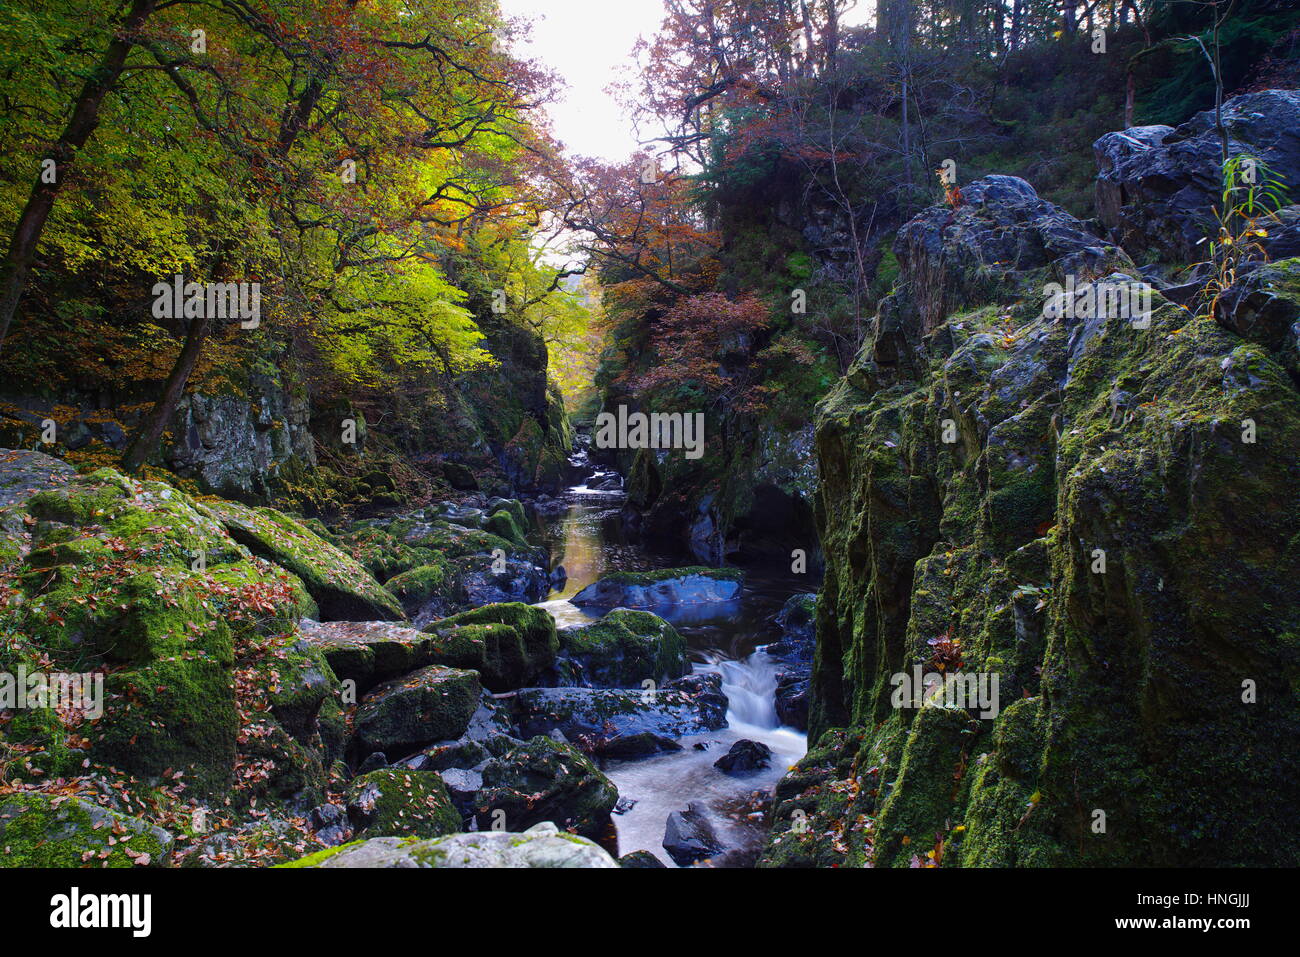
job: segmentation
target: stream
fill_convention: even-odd
[[[751,864],[764,843],[761,805],[779,779],[806,752],[806,735],[778,722],[773,698],[780,664],[760,650],[782,636],[774,618],[790,595],[810,590],[807,579],[748,567],[746,585],[736,601],[652,609],[672,623],[686,637],[694,670],[720,672],[729,704],[726,729],[679,738],[683,750],[631,761],[608,761],[602,768],[620,791],[620,811],[614,814],[620,854],[648,850],[669,867],[676,867],[662,846],[667,816],[693,802],[705,807],[715,832],[728,851],[713,862],[719,866]],[[601,576],[617,571],[639,571],[697,563],[686,555],[655,554],[624,534],[621,515],[625,497],[617,472],[598,471],[583,483],[565,490],[565,509],[540,519],[542,536],[555,565],[562,565],[569,577],[538,606],[547,609],[561,629],[596,620],[567,600]],[[746,738],[767,744],[773,752],[769,768],[738,776],[729,775],[712,766],[735,742]]]

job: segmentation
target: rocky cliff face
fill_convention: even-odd
[[[1132,256],[1186,264],[1205,257],[1202,240],[1213,231],[1212,205],[1219,199],[1221,142],[1213,111],[1201,112],[1177,128],[1162,125],[1141,127],[1106,134],[1093,145],[1099,168],[1096,190],[1098,217]],[[1228,156],[1252,156],[1283,175],[1300,170],[1300,91],[1269,90],[1233,98],[1224,105],[1223,124],[1228,137]],[[1274,259],[1300,255],[1300,207],[1291,206],[1264,242]],[[1293,190],[1299,185],[1292,175],[1286,185]]]
[[[418,382],[377,413],[373,397],[316,381],[280,334],[270,334],[236,345],[216,343],[212,360],[191,379],[152,462],[203,491],[247,502],[278,503],[301,510],[329,512],[343,503],[367,509],[402,504],[390,473],[397,458],[421,466],[438,486],[447,467],[456,471],[452,488],[510,494],[517,490],[554,490],[559,486],[571,438],[562,399],[548,373],[548,352],[538,333],[496,318],[485,304],[478,312],[486,337],[483,345],[496,361],[485,368],[438,384]],[[115,465],[159,391],[164,367],[106,383],[73,364],[61,380],[46,382],[30,374],[0,385],[0,443],[98,465]],[[328,500],[302,492],[303,486],[329,492]],[[341,439],[347,422],[356,433],[346,445]],[[45,440],[52,421],[53,441]]]
[[[812,751],[779,787],[768,864],[874,863],[883,866],[1294,864],[1300,847],[1290,823],[1300,762],[1292,746],[1300,721],[1295,654],[1300,615],[1294,584],[1300,569],[1300,399],[1295,376],[1300,260],[1280,261],[1248,277],[1210,313],[1197,314],[1155,293],[1147,316],[1078,308],[1044,316],[1045,286],[1104,282],[1118,288],[1138,276],[1129,256],[1106,236],[1039,198],[1022,179],[989,177],[965,188],[962,206],[931,208],[901,229],[895,247],[903,272],[852,369],[818,408],[818,521],[827,573],[819,601],[810,722]],[[898,674],[950,681],[949,691],[921,707],[898,694]],[[1143,221],[1122,196],[1120,221]]]

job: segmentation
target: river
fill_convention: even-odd
[[[661,846],[668,814],[694,802],[705,807],[716,834],[731,852],[714,861],[719,865],[745,865],[753,861],[764,840],[760,805],[789,767],[807,751],[804,733],[779,724],[774,705],[777,663],[760,649],[781,637],[774,618],[790,595],[811,590],[807,578],[748,568],[746,584],[738,601],[655,610],[673,623],[687,640],[695,670],[720,672],[729,704],[727,729],[680,738],[681,751],[633,761],[607,762],[603,768],[623,798],[615,817],[620,854],[648,850],[670,867],[676,866]],[[561,629],[595,619],[567,600],[604,574],[694,564],[687,556],[655,553],[625,536],[621,516],[625,496],[620,490],[595,488],[617,482],[616,472],[598,472],[582,484],[565,491],[565,509],[541,520],[541,533],[555,565],[563,565],[569,577],[538,606],[548,609]],[[741,776],[727,775],[712,765],[737,741],[747,738],[767,744],[773,752],[769,768]]]

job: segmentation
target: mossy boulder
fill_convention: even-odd
[[[408,569],[393,576],[385,584],[385,588],[401,603],[404,610],[414,616],[421,609],[438,599],[449,604],[453,597],[455,584],[454,571],[449,563],[439,557],[434,561]]]
[[[596,623],[564,629],[559,635],[562,656],[576,666],[577,684],[595,687],[643,687],[646,680],[658,685],[688,673],[690,669],[685,639],[670,623],[649,612],[620,608],[609,612]]]
[[[352,558],[315,534],[299,522],[271,508],[254,508],[229,502],[208,501],[207,506],[221,521],[233,539],[297,576],[320,607],[321,614],[327,619],[352,620],[402,620],[405,616],[398,601]]]
[[[537,736],[483,767],[483,787],[475,798],[474,813],[480,830],[502,829],[524,830],[543,821],[591,838],[604,837],[610,825],[610,814],[618,800],[617,788],[576,748],[544,736]]]
[[[284,867],[358,868],[610,868],[619,866],[601,846],[580,836],[562,832],[547,821],[521,832],[492,831],[457,834],[431,839],[376,838],[318,852]]]
[[[392,622],[319,622],[304,620],[300,627],[306,641],[319,648],[338,679],[355,681],[358,691],[364,692],[377,684],[406,674],[433,662],[430,656],[431,637],[421,632]]]
[[[431,665],[402,678],[382,685],[367,695],[358,708],[355,723],[355,736],[360,753],[382,752],[391,756],[409,753],[431,742],[458,738],[466,731],[479,703],[481,688],[477,672]]]
[[[403,768],[385,768],[362,775],[354,779],[349,786],[347,796],[347,813],[358,837],[396,836],[435,837],[456,832],[461,829],[461,819],[440,776],[434,771],[414,771]]]
[[[354,523],[344,530],[326,539],[350,555],[363,566],[380,582],[387,582],[401,573],[423,565],[441,563],[442,559],[438,552],[428,548],[410,545],[394,534],[388,523],[377,520],[367,520]]]
[[[63,671],[81,672],[95,666],[106,668],[104,714],[75,732],[61,721],[48,721],[39,735],[31,722],[24,722],[25,743],[47,773],[66,774],[60,756],[84,758],[148,778],[170,770],[187,772],[187,780],[197,788],[221,790],[228,785],[234,766],[240,725],[234,676],[238,648],[292,631],[299,616],[314,607],[294,576],[252,556],[226,534],[220,522],[186,495],[163,483],[130,479],[111,470],[100,470],[31,496],[22,508],[29,548],[17,573],[21,599],[0,612],[0,629],[18,637],[8,651],[18,659],[46,656]],[[61,743],[64,736],[78,740],[80,754],[67,751]]]
[[[170,867],[174,839],[168,832],[143,820],[120,813],[79,798],[28,792],[0,796],[0,866],[31,868],[126,867],[143,866]]]
[[[425,630],[435,637],[430,646],[431,660],[456,667],[471,668],[479,672],[486,687],[498,693],[516,689],[537,680],[554,665],[559,642],[554,621],[546,610],[515,602],[488,605],[443,619],[426,626]]]
[[[745,574],[739,569],[692,566],[643,572],[620,572],[604,577],[580,591],[570,600],[575,605],[614,608],[646,609],[678,605],[729,601],[739,597]]]

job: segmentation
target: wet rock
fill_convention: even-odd
[[[464,833],[428,840],[411,842],[389,837],[373,839],[338,850],[321,851],[286,867],[355,868],[395,867],[402,868],[614,868],[619,864],[600,846],[579,836],[562,833],[551,823],[545,821],[521,833],[503,832]]]
[[[781,640],[763,648],[765,653],[781,662],[783,666],[777,676],[777,686],[775,692],[775,708],[782,724],[802,730],[807,730],[810,681],[816,642],[815,633],[816,594],[801,594],[790,597],[777,617],[777,624],[782,630]]]
[[[726,723],[726,698],[721,691],[721,675],[696,675],[673,682],[660,690],[639,692],[610,689],[550,688],[523,689],[514,698],[515,720],[525,737],[545,733],[558,729],[585,750],[592,751],[617,738],[646,733],[674,738],[723,727]]]
[[[573,666],[574,683],[586,687],[641,687],[647,681],[659,684],[686,674],[690,669],[686,651],[686,641],[670,623],[649,612],[620,608],[612,611],[595,623],[565,629],[559,633],[561,656]]]
[[[702,804],[691,802],[685,810],[672,812],[667,819],[662,845],[671,858],[681,867],[686,867],[723,851],[723,846],[717,838]]]
[[[619,798],[616,787],[578,749],[539,735],[483,766],[481,787],[474,801],[474,814],[480,830],[492,829],[504,821],[507,828],[524,829],[541,822],[552,822],[562,828],[591,837],[603,837],[608,830],[610,814]]]
[[[697,672],[669,682],[663,687],[666,691],[683,693],[693,701],[709,731],[726,726],[729,702],[722,690],[722,676],[714,672]]]
[[[744,577],[743,572],[736,569],[694,566],[683,568],[664,569],[652,572],[622,572],[607,576],[581,590],[570,601],[575,605],[614,608],[650,609],[667,606],[729,601],[739,596]]]
[[[480,690],[479,678],[475,672],[433,665],[376,688],[360,703],[355,720],[355,736],[361,752],[383,751],[387,753],[405,754],[430,742],[459,737],[466,731],[479,703]]]
[[[631,760],[651,756],[662,753],[669,753],[682,750],[682,746],[670,738],[646,732],[634,734],[623,735],[602,741],[595,746],[593,753],[602,758],[614,760]]]
[[[663,869],[667,866],[651,852],[643,850],[638,850],[622,856],[618,860],[619,865],[624,868]]]
[[[741,774],[767,768],[769,766],[772,753],[771,749],[765,744],[748,739],[743,739],[733,744],[729,751],[714,763],[715,767],[729,774]]]
[[[454,561],[459,571],[457,599],[462,607],[476,607],[484,604],[514,602],[536,603],[544,599],[550,587],[549,576],[545,569],[536,563],[518,558],[495,559],[481,556],[468,556]]]
[[[816,593],[796,594],[786,601],[776,619],[776,623],[781,630],[781,638],[764,649],[768,655],[788,663],[801,662],[811,662],[815,648],[815,627]]]
[[[778,718],[783,725],[806,731],[808,726],[809,706],[809,695],[811,680],[811,666],[806,666],[797,670],[783,672],[778,675],[774,698]]]

